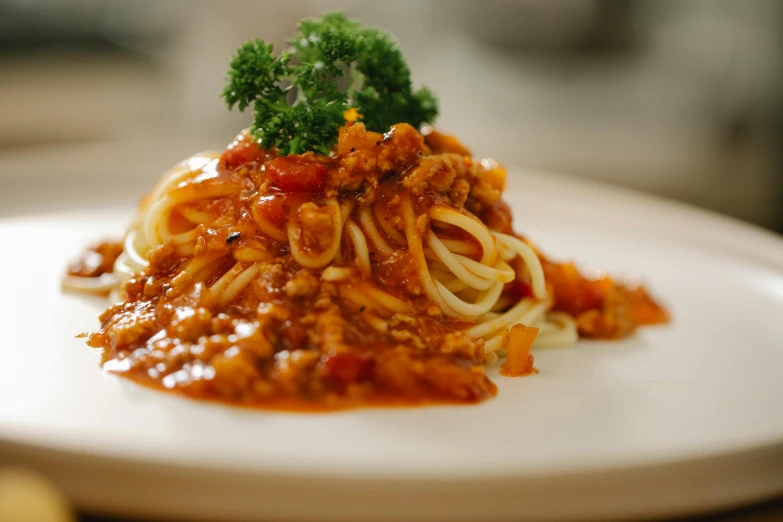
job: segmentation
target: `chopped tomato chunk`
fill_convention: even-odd
[[[593,280],[583,277],[572,263],[557,264],[546,261],[542,263],[547,283],[551,286],[554,294],[554,308],[576,316],[588,310],[601,308],[608,290],[615,286],[608,278]]]
[[[625,290],[625,294],[627,298],[631,314],[638,325],[649,325],[667,323],[670,318],[668,312],[651,297],[643,286],[639,286],[635,288]]]
[[[539,329],[534,327],[529,327],[519,324],[515,324],[511,329],[507,335],[504,344],[507,355],[506,361],[501,368],[501,374],[507,376],[521,376],[536,373],[534,366],[534,359],[531,353],[531,348],[533,343],[538,335]]]
[[[326,360],[326,368],[331,378],[338,384],[343,386],[361,381],[367,379],[370,375],[372,368],[372,360],[368,358],[364,358],[352,353],[344,352],[346,353],[339,353],[330,357]]]
[[[305,192],[310,193],[317,192],[323,189],[327,181],[329,170],[322,164],[297,157],[287,156],[289,157],[276,158],[266,163],[265,168],[270,180],[281,190],[287,192]]]
[[[223,153],[220,159],[220,165],[229,170],[233,170],[242,165],[252,162],[263,162],[267,154],[265,150],[260,148],[256,139],[247,131],[242,131]]]
[[[529,283],[517,279],[507,284],[505,288],[505,294],[517,301],[526,298],[533,297],[532,288]]]

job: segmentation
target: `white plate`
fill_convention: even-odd
[[[120,234],[142,189],[153,176],[130,177],[131,165],[114,164],[115,176],[105,173],[109,166],[87,161],[44,174],[18,174],[0,198],[0,272],[3,276],[0,310],[4,336],[0,349],[0,462],[16,462],[43,469],[83,508],[142,515],[277,520],[474,520],[623,518],[691,513],[736,505],[783,493],[783,241],[771,234],[674,203],[553,175],[526,173],[516,176],[507,196],[517,214],[516,226],[556,257],[572,258],[621,276],[642,278],[669,306],[674,318],[672,325],[645,329],[622,342],[580,342],[575,348],[536,352],[537,377],[510,379],[491,374],[499,386],[499,397],[478,406],[363,410],[315,415],[251,411],[200,403],[141,388],[99,370],[97,357],[74,334],[95,328],[102,301],[59,293],[58,281],[67,259],[92,239]]]

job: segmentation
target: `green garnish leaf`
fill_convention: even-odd
[[[230,110],[236,105],[240,111],[252,105],[255,116],[251,130],[262,146],[269,149],[274,148],[282,155],[299,154],[309,151],[328,154],[337,140],[339,128],[345,123],[344,112],[355,107],[369,130],[383,132],[396,123],[405,122],[417,127],[435,120],[438,111],[436,97],[426,88],[412,90],[410,70],[399,48],[390,35],[377,29],[365,27],[339,13],[329,13],[318,19],[304,19],[298,25],[298,34],[289,40],[290,48],[275,57],[272,44],[255,39],[240,47],[231,61],[223,96]]]

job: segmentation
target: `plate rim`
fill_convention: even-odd
[[[783,236],[737,219],[670,199],[604,183],[536,170],[509,169],[513,180],[509,189],[510,198],[520,191],[518,185],[524,184],[529,191],[543,190],[550,195],[564,184],[573,198],[577,194],[599,206],[633,209],[636,220],[643,221],[662,213],[670,215],[665,229],[691,244],[695,241],[714,250],[729,252],[748,263],[771,270],[778,274],[783,273]],[[403,480],[470,482],[504,479],[526,480],[546,480],[566,475],[597,474],[623,475],[636,470],[640,464],[635,461],[623,465],[564,470],[559,468],[548,473],[527,469],[520,473],[498,473],[497,469],[485,476],[473,469],[469,474],[448,477],[423,475],[416,473],[411,475],[382,473],[360,474],[355,469],[349,473],[319,473],[323,470],[304,470],[297,467],[259,466],[230,470],[237,473],[249,473],[263,479],[302,477],[319,479],[388,481]],[[27,434],[9,435],[8,426],[0,426],[0,455],[22,454],[34,449],[54,452],[53,459],[73,458],[112,461],[116,464],[125,463],[143,464],[192,472],[226,472],[226,466],[201,466],[176,459],[168,460],[125,455],[103,451],[86,451],[69,441],[62,445],[41,442]],[[783,433],[776,439],[770,439],[755,445],[739,444],[733,449],[691,455],[691,459],[673,458],[669,461],[655,460],[662,469],[673,468],[683,464],[702,465],[716,460],[733,459],[736,466],[747,455],[760,452],[769,457],[771,463],[783,470]],[[767,498],[767,494],[760,496],[751,495],[721,507],[730,507],[743,502]],[[777,493],[783,492],[783,473],[774,488]],[[687,223],[687,227],[671,225],[678,220]],[[41,183],[40,177],[29,183]],[[0,217],[1,224],[9,217]],[[686,507],[668,507],[676,510]],[[33,211],[26,216],[38,214]],[[514,173],[520,174],[514,180]]]
[[[506,190],[506,199],[513,199],[522,192],[518,185],[525,184],[527,190],[537,191],[542,190],[549,194],[560,190],[563,185],[567,186],[566,194],[582,193],[585,199],[593,202],[600,201],[603,207],[617,207],[632,208],[636,214],[632,218],[637,221],[646,221],[648,216],[663,213],[676,214],[684,220],[692,220],[689,228],[667,226],[663,227],[671,231],[673,238],[687,239],[692,246],[692,241],[697,241],[707,248],[733,252],[742,260],[783,275],[783,236],[753,224],[747,223],[735,218],[656,195],[563,174],[531,169],[510,169],[511,184]],[[0,420],[0,444],[38,439],[34,434],[19,432],[12,426],[4,425]],[[77,442],[58,437],[59,450],[80,452],[85,449]],[[207,401],[204,406],[211,408],[228,408],[242,412],[254,411],[252,409]],[[783,432],[778,438],[757,444],[752,449],[783,446]],[[192,402],[192,399],[164,393],[167,400]],[[607,468],[588,465],[579,467],[583,471],[597,472]],[[314,415],[339,415],[344,412],[317,413]],[[698,237],[691,235],[694,229],[705,232]],[[743,248],[730,243],[730,239],[738,239]],[[157,394],[164,392],[143,387],[145,391]],[[23,214],[28,217],[38,215],[42,212],[32,212]],[[42,179],[31,179],[29,183],[39,184]],[[265,468],[279,471],[288,466]],[[0,225],[7,221],[8,217],[0,216]],[[746,445],[738,444],[736,450],[747,449]],[[113,457],[112,452],[104,452],[103,457]],[[659,222],[654,228],[659,232],[662,226]],[[471,474],[481,474],[481,470],[471,470]],[[96,212],[106,211],[104,207],[97,207]],[[282,414],[300,415],[295,411]],[[141,457],[126,455],[131,460]],[[83,178],[92,178],[87,171]],[[38,442],[42,446],[48,444],[43,440]],[[709,457],[708,452],[697,456]],[[429,407],[458,407],[446,405]],[[665,223],[679,220],[670,218]],[[168,463],[177,464],[176,458]],[[721,456],[721,451],[711,457]],[[161,460],[157,457],[146,461]],[[385,408],[371,408],[377,411]],[[526,476],[531,473],[528,467]],[[4,199],[0,193],[0,202]]]
[[[281,517],[292,522],[330,521],[357,522],[371,519],[379,521],[424,520],[450,520],[454,522],[525,520],[627,520],[631,518],[676,517],[708,514],[774,498],[783,493],[783,448],[770,446],[721,455],[660,464],[649,468],[631,467],[545,476],[509,477],[459,477],[371,478],[300,474],[288,474],[143,461],[47,448],[16,442],[9,445],[0,443],[0,457],[9,465],[32,465],[55,482],[77,507],[93,512],[127,516],[188,518],[194,520],[276,520]],[[171,480],[178,481],[179,498],[183,489],[205,490],[212,483],[232,483],[232,493],[219,488],[211,500],[194,502],[189,494],[172,502],[166,493]],[[373,495],[374,501],[391,505],[383,512],[377,511],[373,504],[355,504],[355,491],[364,488]],[[307,481],[298,506],[280,502],[280,497],[290,496],[300,481]],[[753,475],[738,473],[739,481],[714,479],[733,470],[748,470],[748,462],[754,462]],[[226,507],[239,498],[252,498],[229,512]],[[475,513],[475,498],[486,498],[480,513]],[[113,477],[109,492],[101,481],[102,476]],[[540,496],[551,500],[542,503],[517,501],[523,499],[534,500]],[[591,508],[579,507],[586,499],[587,488]],[[687,492],[678,496],[670,493],[678,490]],[[438,493],[433,499],[428,498],[427,492]],[[637,496],[640,490],[651,494]],[[572,498],[570,503],[556,499]],[[150,503],[138,503],[142,497]]]

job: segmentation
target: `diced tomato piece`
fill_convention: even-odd
[[[511,328],[504,341],[504,345],[507,355],[506,361],[501,368],[500,373],[505,376],[519,376],[528,375],[537,371],[534,368],[534,359],[531,353],[531,348],[533,343],[538,335],[539,329],[534,327],[530,327],[520,324],[516,324]]]
[[[311,193],[321,191],[326,184],[329,171],[323,164],[291,156],[272,159],[265,164],[265,170],[272,182],[281,190],[285,192],[306,192]]]
[[[529,283],[522,281],[518,280],[514,280],[506,285],[505,289],[505,293],[516,300],[519,300],[533,296],[532,289]]]
[[[481,218],[491,230],[513,235],[512,222],[512,215],[510,207],[502,200],[497,200],[492,206],[484,208],[480,214]]]
[[[585,278],[576,268],[573,264],[556,264],[545,261],[542,262],[547,282],[552,287],[554,294],[554,309],[564,311],[574,316],[588,310],[599,309],[603,306],[607,292],[614,287],[614,283],[608,278],[593,280]]]
[[[326,359],[326,367],[329,374],[333,381],[340,385],[344,386],[358,382],[362,380],[366,380],[371,374],[373,363],[372,359],[361,357],[351,353],[338,353]]]
[[[628,302],[631,314],[634,318],[636,324],[643,325],[649,325],[667,323],[670,319],[668,312],[649,295],[644,287],[640,286],[635,288],[623,290]]]
[[[603,305],[605,297],[605,291],[600,280],[598,281],[589,281],[584,284],[581,294],[577,294],[577,303],[575,307],[580,307],[584,309],[598,309]]]
[[[425,142],[436,154],[445,153],[454,153],[466,156],[472,155],[469,149],[454,136],[429,128],[425,128],[421,130],[425,138]]]
[[[302,325],[297,322],[285,321],[281,327],[281,335],[287,342],[290,348],[288,348],[294,350],[303,345],[306,337],[306,331]]]
[[[284,220],[286,216],[285,194],[274,194],[260,197],[254,204],[251,210],[254,216],[258,216],[274,225],[280,225]]]
[[[250,162],[255,162],[259,163],[263,162],[267,154],[267,152],[259,147],[256,139],[246,131],[242,131],[237,137],[227,148],[222,155],[220,159],[220,165],[229,170],[233,170],[240,166]]]

